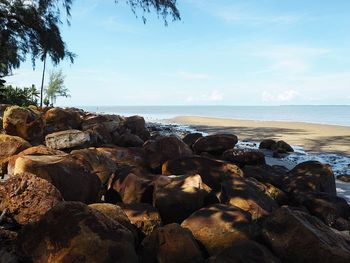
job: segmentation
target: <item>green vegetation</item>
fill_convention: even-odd
[[[65,87],[64,82],[65,77],[62,72],[62,70],[58,70],[60,71],[50,73],[49,82],[48,86],[45,90],[45,98],[44,102],[47,106],[49,104],[53,106],[54,103],[56,103],[57,97],[70,97],[69,92],[69,90]]]
[[[3,104],[13,104],[21,106],[37,105],[38,103],[39,93],[33,84],[31,87],[20,88],[18,87],[14,87],[10,85],[5,85],[7,86],[0,86],[0,103]]]

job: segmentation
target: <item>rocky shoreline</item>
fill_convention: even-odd
[[[268,153],[275,157],[287,155],[294,149],[284,141],[263,140],[258,149],[237,147],[238,138],[233,134],[212,134],[204,136],[200,133],[190,133],[154,124],[147,124],[141,116],[127,117],[89,113],[76,108],[23,108],[16,106],[0,105],[0,115],[2,124],[0,138],[0,205],[0,262],[197,262],[350,262],[350,205],[336,193],[335,177],[330,166],[316,161],[307,161],[299,164],[290,170],[278,165],[268,165],[264,156]]]

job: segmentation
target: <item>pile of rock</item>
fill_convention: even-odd
[[[136,116],[126,118],[116,115],[99,115],[72,108],[30,109],[8,105],[3,116],[3,132],[0,136],[0,153],[1,175],[6,177],[0,183],[0,262],[221,262],[350,262],[350,207],[344,199],[336,196],[334,174],[328,165],[317,162],[302,163],[290,171],[278,167],[266,165],[263,151],[234,148],[239,139],[234,134],[214,134],[206,136],[196,133],[180,138],[176,134],[167,136],[148,130],[144,118]],[[291,151],[285,142],[263,142],[260,146],[280,153]]]

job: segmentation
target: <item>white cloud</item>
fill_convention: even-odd
[[[211,75],[204,73],[189,72],[183,71],[178,71],[176,75],[184,79],[191,80],[212,80],[214,77]]]
[[[285,102],[290,101],[300,96],[300,93],[298,91],[292,90],[288,90],[280,93],[274,93],[266,91],[265,90],[262,94],[262,97],[263,101],[271,102],[275,101],[276,102]]]
[[[191,96],[187,97],[187,101],[190,102],[212,102],[219,101],[223,100],[223,94],[217,90],[213,90],[210,94],[203,94],[196,96]]]

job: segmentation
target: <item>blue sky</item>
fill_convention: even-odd
[[[62,34],[70,50],[78,55],[73,65],[63,61],[57,68],[62,68],[66,77],[66,87],[70,89],[71,99],[58,99],[58,104],[62,106],[103,105],[263,105],[306,104],[350,104],[350,0],[178,0],[178,6],[182,17],[182,21],[171,23],[165,28],[164,22],[153,14],[147,16],[148,20],[146,25],[130,11],[130,8],[121,1],[116,5],[113,0],[79,0],[74,3],[72,13],[71,26],[62,25]],[[10,84],[21,85],[40,84],[42,64],[39,62],[34,72],[29,61],[7,79]]]

